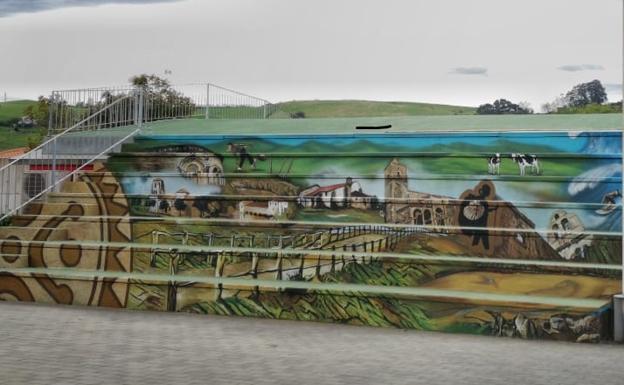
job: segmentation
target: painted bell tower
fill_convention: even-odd
[[[397,214],[397,210],[405,205],[405,203],[396,201],[396,199],[407,199],[408,192],[407,167],[399,162],[398,158],[394,158],[384,170],[385,186],[385,193],[384,197],[386,202],[385,209],[385,214],[386,222],[396,222],[398,218]]]

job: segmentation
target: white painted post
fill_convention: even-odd
[[[52,127],[53,123],[53,113],[55,112],[56,102],[56,97],[55,92],[54,90],[51,94],[48,104],[48,136],[49,136],[53,135],[53,131]]]
[[[52,163],[51,180],[51,184],[53,192],[57,191],[56,186],[56,178],[57,158],[57,141],[56,136],[53,141],[52,158]]]
[[[205,115],[205,119],[209,119],[210,118],[209,114],[210,90],[210,83],[207,83],[206,86],[206,106]]]
[[[139,92],[138,119],[138,127],[141,128],[143,124],[144,115],[144,89],[140,88]]]
[[[134,93],[134,106],[133,115],[134,123],[138,128],[139,122],[139,93],[138,88],[137,88]]]

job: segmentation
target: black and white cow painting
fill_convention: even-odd
[[[539,175],[540,171],[539,163],[538,159],[536,155],[527,155],[519,153],[511,153],[512,162],[513,161],[518,164],[520,175],[523,176],[526,174],[526,168],[529,168],[531,173],[534,175]]]
[[[493,156],[488,158],[488,174],[495,175],[500,175],[500,171],[501,159],[500,153],[497,153]]]

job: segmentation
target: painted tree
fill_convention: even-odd
[[[184,211],[187,207],[187,205],[184,200],[185,199],[177,198],[176,198],[174,202],[174,207],[178,212],[180,216],[182,216]]]

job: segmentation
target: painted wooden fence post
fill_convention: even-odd
[[[280,251],[278,251],[277,256],[275,270],[276,268],[276,274],[275,279],[278,280],[282,280],[282,252]]]
[[[302,253],[300,258],[299,275],[300,279],[303,279],[304,270],[305,258],[305,254]]]
[[[156,250],[155,248],[151,248],[150,253],[150,259],[149,263],[150,267],[155,267],[156,263]],[[159,240],[158,232],[154,231],[153,231],[151,235],[152,235],[152,245],[158,244]]]
[[[258,269],[259,257],[258,253],[252,253],[251,272],[252,277],[254,280],[258,278]],[[253,291],[253,295],[257,297],[259,294],[259,287],[258,285],[254,285]]]
[[[317,262],[315,274],[315,278],[319,279],[321,275],[321,257],[320,253],[317,257]]]
[[[215,270],[215,277],[218,278],[222,278],[225,262],[225,252],[220,252],[218,255]],[[222,297],[223,285],[222,283],[218,283],[217,291],[216,300],[221,300]]]

